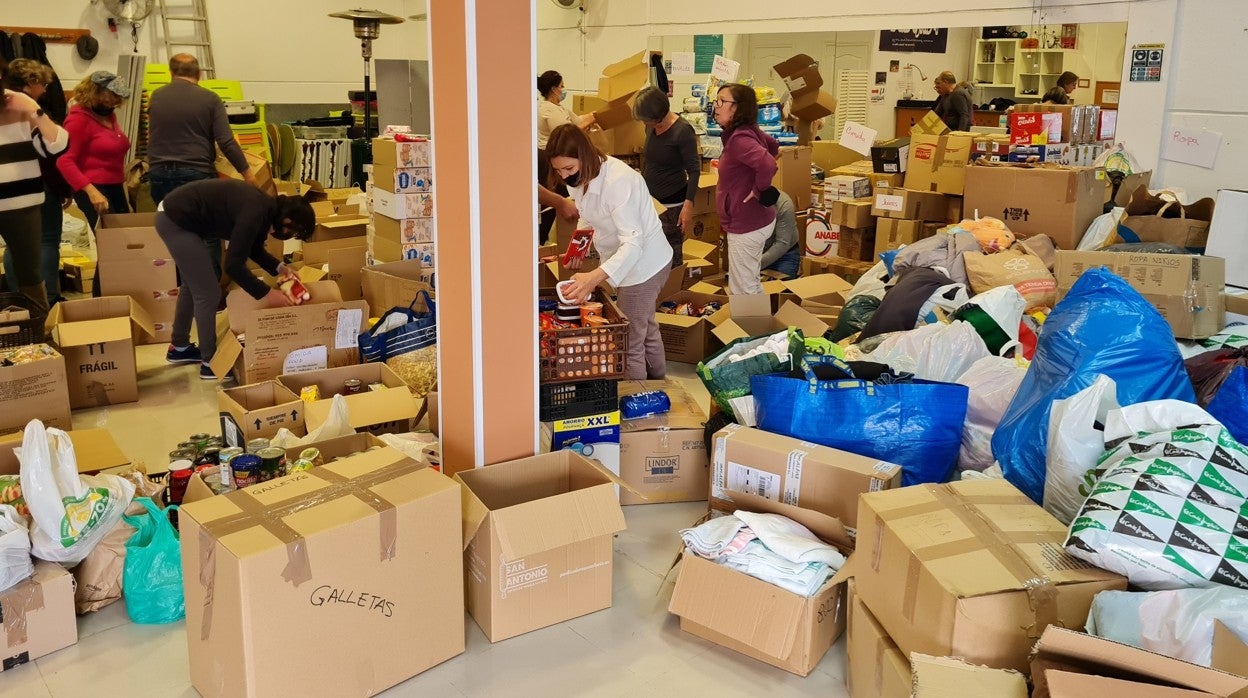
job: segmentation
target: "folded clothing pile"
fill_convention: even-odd
[[[757,513],[738,510],[733,515],[714,518],[694,528],[684,529],[680,533],[689,552],[802,596],[811,597],[845,562],[844,556],[831,546],[821,541],[804,526],[782,515]]]

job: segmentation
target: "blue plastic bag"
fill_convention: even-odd
[[[758,426],[761,430],[776,433],[901,465],[903,486],[945,481],[957,463],[970,389],[963,385],[913,379],[906,382],[888,383],[849,379],[820,381],[812,370],[816,364],[839,362],[833,357],[806,357],[801,363],[807,379],[791,378],[786,373],[751,377],[751,388],[756,401]]]
[[[1207,407],[1209,414],[1218,420],[1238,442],[1248,444],[1248,368],[1239,366],[1233,369]]]
[[[178,510],[176,505],[161,510],[148,497],[135,497],[134,502],[143,506],[148,512],[137,516],[123,516],[125,522],[138,529],[126,544],[127,554],[123,570],[123,589],[129,617],[135,624],[159,624],[175,622],[182,619],[185,614],[180,545],[178,535],[167,517],[169,512]]]
[[[1102,267],[1086,270],[1046,320],[1031,364],[992,438],[992,454],[1002,467],[1005,478],[1038,503],[1043,501],[1050,415],[1053,400],[1068,398],[1092,385],[1097,375],[1104,374],[1116,382],[1118,403],[1123,406],[1151,400],[1176,399],[1195,403],[1195,396],[1171,330],[1159,313],[1125,281]]]

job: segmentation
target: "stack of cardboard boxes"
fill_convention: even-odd
[[[418,259],[428,272],[426,283],[432,283],[435,268],[434,249],[435,224],[433,216],[432,145],[431,141],[397,141],[392,138],[376,138],[373,142],[373,156],[371,194],[374,229],[370,238],[370,250],[373,262],[382,263]]]

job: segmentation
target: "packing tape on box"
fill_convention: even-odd
[[[230,498],[241,512],[201,524],[199,536],[200,552],[199,580],[205,591],[203,619],[201,625],[201,638],[206,640],[210,637],[215,581],[215,554],[217,541],[224,536],[259,525],[286,545],[287,563],[281,577],[296,587],[312,578],[311,568],[303,535],[284,522],[284,517],[345,496],[355,496],[379,513],[379,560],[384,561],[394,558],[397,539],[397,517],[394,504],[376,494],[369,488],[380,483],[415,472],[427,466],[411,459],[404,459],[358,477],[349,479],[331,470],[318,467],[302,475],[323,480],[329,486],[310,495],[297,496],[290,502],[266,506],[246,490],[240,490],[241,496]]]
[[[884,696],[883,675],[886,654],[894,643],[887,637],[882,635],[877,637],[875,656],[874,676],[873,679],[874,690],[870,695],[879,696]]]
[[[27,615],[32,612],[42,610],[44,606],[43,587],[32,578],[29,578],[0,595],[0,622],[3,626],[8,648],[25,644],[28,639]]]

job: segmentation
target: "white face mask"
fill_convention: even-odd
[[[561,101],[565,100],[567,96],[567,92],[566,88],[564,88],[560,90],[559,97],[560,101]]]

